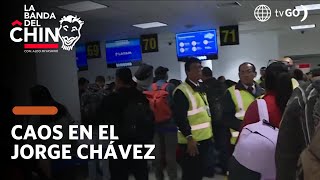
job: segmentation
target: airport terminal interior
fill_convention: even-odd
[[[301,69],[304,78],[300,81],[307,81],[308,76],[313,69],[320,68],[320,1],[215,1],[200,0],[196,1],[188,0],[152,0],[144,1],[134,0],[130,1],[122,0],[95,0],[91,1],[73,0],[53,0],[49,1],[31,1],[20,9],[25,12],[53,12],[56,19],[39,20],[40,25],[44,27],[68,29],[60,19],[69,15],[76,16],[74,23],[78,23],[77,28],[70,30],[78,32],[76,43],[72,44],[73,39],[63,38],[60,29],[59,46],[58,52],[42,53],[22,53],[23,61],[19,61],[19,65],[16,69],[17,73],[14,82],[21,82],[14,85],[15,105],[30,105],[29,88],[36,84],[40,84],[49,90],[53,99],[62,104],[67,109],[75,124],[82,124],[82,103],[84,99],[80,94],[80,86],[84,84],[91,88],[96,88],[91,85],[102,79],[102,86],[105,90],[110,92],[114,91],[118,70],[126,67],[130,69],[135,83],[140,82],[137,72],[143,65],[152,66],[151,75],[154,75],[161,65],[167,76],[167,80],[176,80],[180,83],[188,80],[190,70],[185,67],[191,56],[199,60],[202,68],[208,67],[212,72],[211,76],[237,84],[241,75],[240,69],[245,62],[250,63],[243,66],[254,67],[254,80],[257,84],[261,77],[260,70],[265,70],[274,62],[282,61],[285,57],[291,59],[293,69]],[[80,161],[71,165],[62,162],[62,167],[52,179],[97,180],[109,180],[109,175],[102,175],[108,167],[103,165],[97,170],[90,169],[92,165],[86,161]],[[181,162],[177,164],[178,174],[176,178],[169,178],[171,172],[164,171],[164,179],[157,177],[156,166],[154,162],[150,160],[148,166],[149,180],[188,180],[182,178],[182,171]],[[229,171],[216,166],[214,175],[204,175],[203,180],[226,180]],[[195,101],[205,101],[201,94],[198,99],[189,99],[190,105]],[[59,47],[63,45],[72,47],[68,51]],[[213,154],[219,157],[219,153],[213,150]],[[231,93],[233,100],[238,98]],[[80,85],[80,79],[86,83]],[[180,93],[185,91],[181,86]],[[247,176],[237,177],[240,180]],[[171,147],[177,147],[178,142]],[[189,168],[182,162],[184,168]],[[97,171],[95,176],[91,171]],[[131,174],[130,179],[135,179]]]

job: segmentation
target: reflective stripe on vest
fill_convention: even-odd
[[[194,130],[198,130],[207,128],[211,126],[212,125],[208,122],[204,123],[196,125],[192,125],[191,128],[192,132]],[[180,132],[179,129],[178,131]]]
[[[236,114],[235,115],[238,119],[243,120],[246,111],[249,106],[255,99],[255,98],[253,95],[246,91],[241,91],[237,89],[235,89],[235,86],[233,86],[228,89],[231,95],[233,101],[235,105]],[[239,132],[232,129],[230,129],[231,133],[232,136],[230,140],[231,144],[235,144],[237,137],[238,139],[239,133]]]
[[[293,88],[293,89],[297,89],[295,88],[299,87],[299,83],[296,79],[292,78],[291,80]]]
[[[245,112],[242,98],[239,90],[237,89],[235,89],[235,95],[237,102],[237,103],[239,110],[240,111],[236,112],[235,116],[239,119],[243,119],[244,115],[245,117]]]
[[[205,140],[211,138],[212,136],[211,117],[209,117],[206,104],[208,104],[206,96],[201,97],[199,93],[194,91],[191,86],[186,83],[183,83],[176,88],[180,89],[184,94],[188,100],[189,104],[189,107],[187,115],[188,115],[188,120],[191,128],[191,132],[194,139],[197,141]],[[182,144],[186,144],[187,143],[187,139],[182,134],[179,130],[178,132],[178,143]]]

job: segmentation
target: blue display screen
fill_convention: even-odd
[[[216,34],[216,30],[205,30],[207,31],[202,31],[183,33],[176,34],[176,48],[178,59],[181,60],[181,58],[193,56],[193,57],[197,57],[201,60],[206,60],[210,58],[210,56],[219,54],[218,53],[217,38]]]
[[[108,65],[112,64],[116,64],[120,66],[121,66],[121,64],[129,65],[127,66],[134,65],[136,61],[137,62],[142,60],[142,55],[140,43],[140,39],[133,39],[129,40],[121,40],[117,41],[109,42],[106,43],[106,57],[107,63]]]
[[[76,63],[79,70],[83,69],[88,67],[87,60],[86,52],[86,48],[85,45],[77,45],[76,48]]]

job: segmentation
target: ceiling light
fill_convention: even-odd
[[[304,11],[304,8],[308,10],[319,10],[320,8],[320,4],[312,4],[308,5],[305,5],[295,6],[295,10],[296,9],[299,11]]]
[[[160,22],[152,22],[150,23],[136,24],[132,26],[144,29],[150,28],[161,27],[166,26],[168,25]]]
[[[86,11],[99,9],[103,8],[107,8],[108,6],[100,4],[90,1],[82,1],[80,2],[74,3],[61,6],[58,6],[59,8],[71,11],[78,12],[82,12]]]
[[[311,24],[309,25],[305,25],[291,26],[291,29],[294,30],[307,29],[311,28],[315,28],[317,26],[315,24]]]

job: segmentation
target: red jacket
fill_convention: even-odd
[[[265,100],[267,105],[269,117],[270,124],[275,127],[279,128],[280,123],[282,116],[282,114],[279,107],[276,103],[276,94],[272,92],[267,92],[263,99]],[[257,101],[254,101],[248,108],[245,115],[244,119],[241,126],[240,133],[242,129],[242,128],[247,125],[250,124],[255,123],[259,121],[259,115]]]

